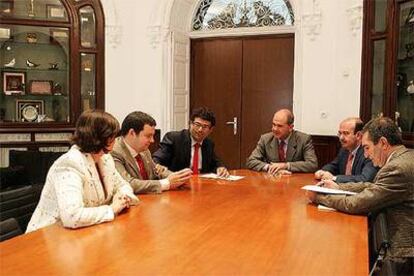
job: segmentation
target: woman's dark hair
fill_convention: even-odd
[[[119,123],[115,117],[108,113],[100,110],[89,110],[83,112],[78,119],[76,124],[76,128],[75,133],[72,139],[73,143],[80,147],[82,152],[91,153],[96,153],[102,150],[106,150],[107,147],[110,140],[118,136],[120,128]]]
[[[211,126],[215,126],[216,120],[214,113],[211,110],[206,107],[200,107],[195,109],[194,109],[192,113],[191,112],[190,121],[192,122],[196,119],[194,118],[199,118],[207,121],[211,123]]]

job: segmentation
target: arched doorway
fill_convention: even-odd
[[[164,121],[165,130],[178,129],[188,127],[188,120],[190,109],[190,63],[192,59],[190,55],[190,43],[191,39],[212,37],[243,37],[257,35],[294,34],[294,69],[293,108],[296,114],[296,125],[300,125],[301,117],[300,111],[301,79],[301,47],[300,18],[295,21],[295,26],[280,26],[241,28],[193,31],[193,21],[201,2],[200,0],[193,1],[185,0],[170,0],[159,5],[158,15],[154,17],[154,23],[151,30],[157,37],[153,40],[160,41],[163,48],[163,80],[166,99],[164,103],[164,108],[165,112]],[[298,6],[294,0],[290,2],[295,15],[298,11]]]

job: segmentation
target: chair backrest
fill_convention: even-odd
[[[32,185],[33,184],[44,184],[46,177],[47,173],[49,169],[56,159],[57,159],[65,152],[51,152],[29,151],[24,151],[10,150],[9,155],[9,166],[12,167],[19,166],[23,166]]]
[[[19,226],[19,225],[16,219],[14,218],[10,218],[6,220],[0,222],[0,241],[3,241],[14,237],[22,234],[23,233]]]
[[[377,214],[372,220],[372,228],[371,232],[372,234],[372,253],[375,257],[375,261],[371,269],[370,275],[375,275],[379,276],[386,275],[393,276],[391,275],[396,275],[396,269],[394,263],[386,259],[387,252],[391,245],[389,233],[388,228],[388,224],[386,216],[386,211],[381,211],[383,212]]]
[[[373,221],[372,231],[373,241],[373,249],[374,253],[378,255],[378,254],[383,253],[385,258],[386,251],[387,251],[390,245],[388,230],[388,226],[385,211],[378,214]]]
[[[25,230],[30,219],[36,207],[37,203],[32,186],[25,186],[20,188],[11,190],[4,191],[0,192],[0,221],[6,220],[10,218],[15,218],[18,222],[21,229]]]

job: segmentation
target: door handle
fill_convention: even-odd
[[[233,134],[236,135],[237,135],[238,123],[237,117],[235,117],[234,116],[233,121],[230,121],[226,122],[226,125],[233,125]]]

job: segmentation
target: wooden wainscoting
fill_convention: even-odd
[[[326,164],[332,161],[336,156],[340,147],[340,144],[337,136],[312,135],[312,138],[315,150],[318,160],[318,168],[320,168]]]

